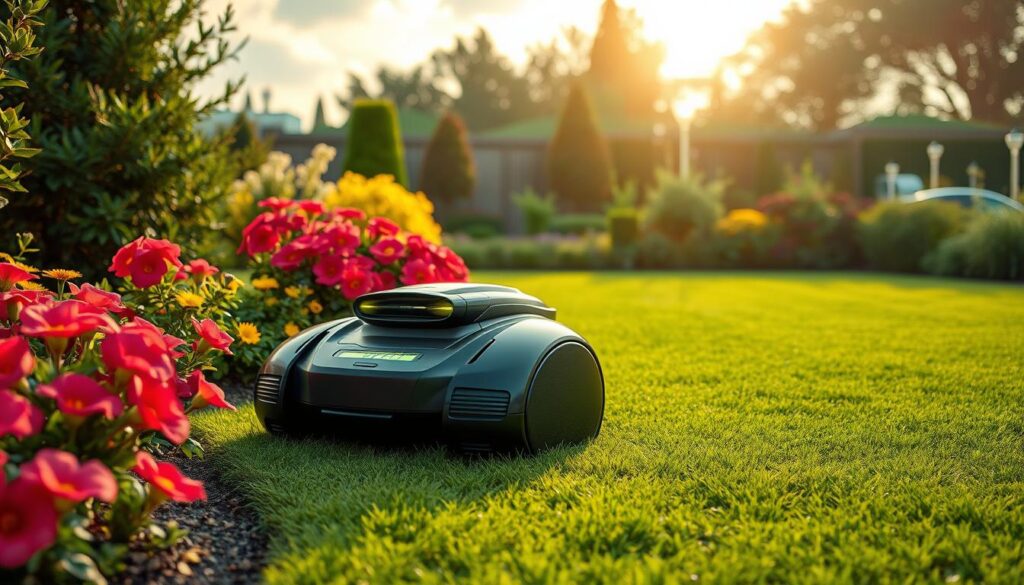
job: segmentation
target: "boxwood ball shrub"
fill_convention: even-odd
[[[404,186],[408,184],[399,124],[394,104],[388,100],[373,100],[361,99],[355,101],[348,124],[349,129],[345,157],[343,167],[346,172],[354,172],[364,176],[390,175],[400,184]]]
[[[646,228],[676,242],[683,242],[693,233],[708,234],[722,214],[721,196],[725,185],[719,181],[706,182],[700,177],[684,179],[665,173],[660,173],[657,187],[651,195],[644,215]]]
[[[913,203],[887,202],[876,206],[863,214],[860,221],[860,241],[868,265],[874,269],[904,272],[919,272],[923,270],[922,262],[928,254],[934,251],[942,240],[961,231],[963,227],[965,212],[958,204],[942,202],[925,202]]]
[[[234,281],[201,259],[182,263],[178,246],[166,240],[139,238],[117,251],[108,269],[124,281],[123,296],[97,285],[76,282],[82,275],[74,269],[38,270],[23,263],[24,256],[4,254],[0,267],[0,582],[100,582],[119,571],[130,541],[151,548],[173,545],[184,533],[173,526],[161,527],[152,521],[151,512],[164,501],[189,502],[206,498],[203,483],[187,478],[170,462],[157,462],[153,455],[178,446],[189,457],[201,451],[190,437],[189,412],[210,406],[233,409],[220,388],[207,379],[205,371],[219,355],[230,354],[233,338],[219,325],[235,291]]]
[[[925,268],[930,272],[940,275],[1012,280],[1024,280],[1024,214],[1014,213],[980,213],[971,219],[963,233],[952,236],[940,242],[937,249],[924,260]]]
[[[628,248],[634,246],[638,238],[639,232],[639,212],[635,208],[627,207],[617,207],[609,210],[607,216],[607,224],[612,246],[619,249]]]
[[[231,366],[243,377],[253,376],[270,351],[285,339],[313,324],[341,317],[349,313],[352,301],[362,294],[407,285],[441,282],[461,282],[468,279],[469,272],[462,258],[448,248],[429,241],[420,235],[404,232],[397,223],[383,217],[368,217],[362,210],[351,208],[329,208],[320,201],[269,199],[259,203],[264,211],[245,228],[238,253],[248,257],[253,276],[242,297],[242,303],[237,312],[239,319],[253,324],[249,340],[244,339]]]
[[[513,196],[513,202],[521,212],[525,231],[531,235],[535,235],[547,232],[551,224],[556,212],[555,198],[551,193],[543,197],[530,188],[522,193]]]

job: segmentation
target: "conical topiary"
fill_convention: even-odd
[[[599,211],[611,198],[613,173],[608,145],[598,126],[590,101],[582,84],[576,82],[571,88],[555,134],[549,148],[548,161],[549,183],[563,207],[575,211]]]
[[[420,187],[432,200],[449,202],[470,197],[473,193],[476,179],[474,163],[468,142],[466,130],[462,120],[457,114],[449,112],[441,119],[426,148],[420,179]]]
[[[354,103],[349,120],[344,171],[350,171],[369,177],[384,174],[392,175],[398,183],[407,186],[407,175],[405,170],[403,148],[396,111],[393,103],[388,100],[358,100]]]

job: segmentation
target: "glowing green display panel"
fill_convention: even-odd
[[[354,351],[346,351],[335,353],[336,357],[359,359],[394,361],[413,361],[422,355],[418,353],[386,352]]]

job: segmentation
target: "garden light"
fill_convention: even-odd
[[[1024,133],[1015,128],[1005,136],[1005,142],[1010,151],[1011,157],[1010,190],[1010,197],[1015,200],[1019,200],[1020,184],[1020,180],[1019,157],[1022,146],[1024,146]]]
[[[939,166],[941,158],[944,152],[944,146],[936,141],[932,141],[927,147],[926,151],[930,162],[930,188],[939,188]]]
[[[887,191],[888,199],[893,200],[896,196],[896,185],[898,177],[900,171],[900,167],[898,163],[891,161],[885,165],[885,172],[887,183]]]
[[[534,452],[563,443],[577,443],[597,436],[605,408],[602,370],[591,346],[575,332],[554,321],[555,309],[515,289],[489,284],[419,284],[361,296],[353,304],[355,316],[315,326],[285,341],[269,356],[257,379],[254,394],[256,413],[267,430],[278,435],[320,430],[357,439],[415,441],[441,437],[459,450],[471,452],[510,451]]]

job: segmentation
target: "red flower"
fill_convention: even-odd
[[[106,291],[87,283],[79,287],[73,283],[68,283],[73,297],[94,307],[120,315],[126,315],[130,312],[122,303],[121,296],[117,293]]]
[[[230,350],[230,346],[234,339],[220,328],[212,319],[207,318],[200,322],[192,317],[192,322],[195,329],[205,343],[211,348],[219,350],[228,355],[233,355]]]
[[[35,369],[35,358],[27,341],[20,337],[12,337],[0,341],[0,389],[13,387]]]
[[[373,291],[388,290],[395,288],[397,284],[395,275],[389,271],[383,271],[375,274],[375,281]]]
[[[15,289],[0,293],[0,306],[4,306],[4,313],[0,313],[0,318],[5,313],[11,322],[18,320],[21,311],[24,307],[48,301],[53,298],[53,293],[46,290],[35,291]],[[72,282],[68,284],[74,286]]]
[[[284,270],[289,271],[297,269],[305,259],[315,254],[315,250],[310,246],[310,240],[296,239],[284,246],[273,255],[270,262],[272,266]]]
[[[380,217],[375,217],[370,219],[367,225],[367,229],[368,235],[371,240],[376,239],[381,236],[394,236],[398,234],[400,230],[399,226],[394,222],[386,218]]]
[[[384,237],[368,249],[370,252],[379,263],[383,265],[390,264],[401,258],[405,251],[404,245],[398,240],[392,237]]]
[[[312,270],[316,278],[316,283],[328,286],[333,286],[339,283],[343,278],[342,274],[346,264],[345,259],[340,256],[332,255],[324,255],[313,266]]]
[[[141,376],[160,381],[170,381],[176,376],[172,350],[164,336],[158,329],[147,322],[137,319],[143,323],[131,322],[116,332],[106,334],[101,344],[101,356],[111,374],[122,373]]]
[[[103,312],[89,304],[76,300],[67,300],[48,305],[38,304],[26,307],[21,314],[21,331],[25,336],[52,338],[73,338],[89,333],[106,324],[111,323],[109,317]]]
[[[317,252],[321,254],[348,255],[355,251],[361,242],[359,228],[348,222],[332,224],[324,230],[320,237],[321,244],[317,246]]]
[[[357,220],[363,220],[366,218],[366,214],[361,210],[353,208],[336,208],[332,210],[332,214],[336,217],[344,219]]]
[[[181,267],[180,257],[180,247],[166,240],[158,240],[141,237],[120,248],[115,255],[108,270],[121,278],[131,277],[132,283],[138,288],[147,288],[159,283],[168,270],[169,266]]]
[[[43,428],[43,412],[30,402],[27,398],[9,390],[0,390],[0,437],[10,434],[19,439],[23,439],[36,434]]]
[[[289,209],[295,205],[294,201],[276,197],[270,197],[259,202],[258,207],[268,208],[274,211],[281,211]]]
[[[167,462],[158,462],[148,453],[140,450],[136,455],[136,465],[133,469],[137,474],[159,490],[166,497],[179,502],[190,502],[206,499],[206,493],[202,482],[185,477],[176,466]]]
[[[51,546],[56,540],[58,518],[52,499],[44,488],[39,484],[20,477],[9,484],[0,488],[0,567],[11,568],[19,567],[27,562],[38,552]]]
[[[96,414],[112,419],[121,414],[123,407],[121,400],[90,377],[85,375],[74,373],[65,373],[58,377],[50,384],[39,385],[35,390],[38,395],[56,400],[59,411],[69,415],[84,417]]]
[[[374,275],[371,271],[361,267],[354,262],[350,262],[342,272],[341,290],[344,297],[349,300],[353,300],[359,296],[371,291],[375,283]]]
[[[432,264],[422,259],[415,259],[406,263],[402,270],[401,279],[402,283],[406,285],[410,285],[430,283],[437,281],[436,269]]]
[[[198,280],[204,277],[212,276],[218,273],[220,269],[210,264],[206,259],[196,259],[186,264],[183,269],[188,273]]]
[[[50,448],[45,448],[40,450],[32,460],[21,467],[21,477],[28,481],[41,484],[53,497],[77,503],[93,497],[111,504],[116,499],[118,490],[117,482],[113,474],[101,461],[95,459],[81,464],[74,454]]]
[[[236,252],[240,254],[244,252],[251,256],[259,253],[268,252],[274,250],[280,240],[280,236],[273,226],[264,223],[256,225],[255,220],[243,230],[243,237],[242,244]]]
[[[190,427],[189,421],[177,396],[174,381],[168,382],[137,377],[132,379],[131,385],[127,394],[129,401],[137,407],[142,428],[161,432],[168,440],[175,444],[181,444],[188,438]]]
[[[0,263],[0,292],[4,292],[10,290],[18,283],[37,279],[38,277],[19,267],[10,263]]]
[[[187,382],[193,392],[194,399],[191,405],[193,409],[199,409],[208,405],[233,410],[237,409],[226,401],[224,391],[218,386],[206,380],[205,376],[201,370],[195,370],[189,376]]]
[[[298,205],[301,210],[311,215],[317,215],[325,213],[325,207],[323,203],[317,201],[307,200],[298,201]]]

